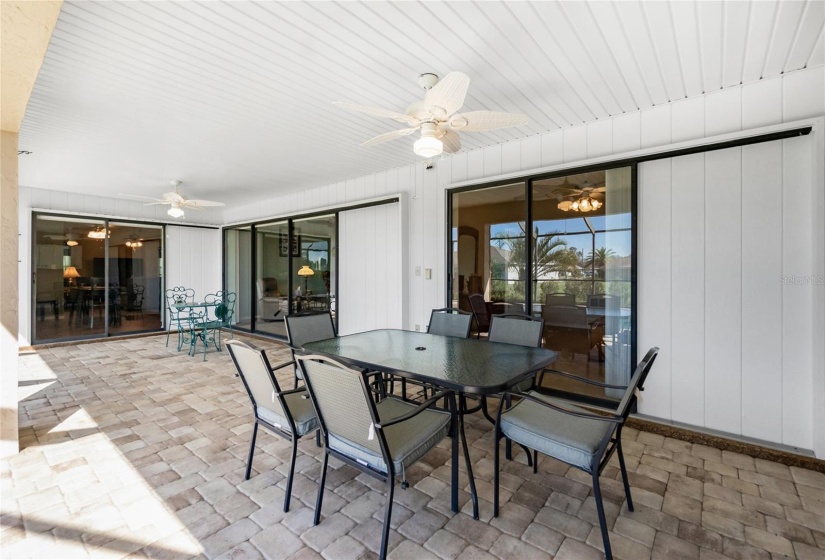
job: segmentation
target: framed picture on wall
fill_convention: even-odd
[[[281,233],[279,235],[279,257],[285,257],[291,256],[294,257],[300,257],[301,239],[298,228],[296,228],[290,241],[287,234]]]

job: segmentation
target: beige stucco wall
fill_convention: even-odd
[[[18,390],[18,231],[18,133],[28,101],[59,14],[63,0],[13,1],[1,0],[0,8],[0,142],[0,275],[0,458],[18,452],[17,394]]]

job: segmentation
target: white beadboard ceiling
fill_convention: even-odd
[[[348,101],[401,111],[424,94],[415,81],[421,72],[464,71],[472,79],[464,110],[487,109],[526,113],[528,125],[504,131],[462,134],[463,151],[632,111],[825,63],[825,1],[739,2],[202,2],[65,2],[21,126],[20,149],[34,152],[20,159],[20,185],[112,196],[122,193],[157,195],[168,190],[169,179],[183,179],[182,192],[192,197],[219,200],[231,206],[414,162],[413,136],[365,150],[357,145],[373,136],[402,126],[394,122],[334,109],[332,101]]]

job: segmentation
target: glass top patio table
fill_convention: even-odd
[[[473,339],[464,339],[403,330],[380,329],[309,343],[304,346],[305,351],[340,359],[351,364],[436,385],[462,393],[482,395],[496,394],[511,387],[537,371],[555,362],[558,353],[548,349],[490,342]]]

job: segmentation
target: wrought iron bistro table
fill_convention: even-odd
[[[329,357],[359,367],[391,374],[453,390],[459,394],[459,430],[472,496],[474,517],[478,520],[478,501],[464,428],[463,416],[465,395],[494,395],[509,388],[556,361],[557,353],[547,349],[468,339],[464,339],[402,330],[382,329],[337,337],[306,344],[303,350]],[[451,499],[452,510],[458,512],[458,488],[453,484]]]

